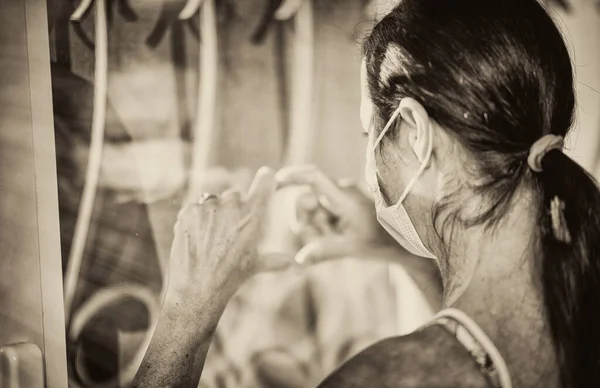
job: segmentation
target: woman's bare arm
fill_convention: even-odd
[[[176,387],[181,388],[197,388],[208,350],[219,320],[228,302],[242,284],[254,274],[281,268],[285,264],[257,256],[257,242],[261,234],[263,219],[271,196],[275,189],[274,173],[268,169],[259,169],[247,195],[236,192],[228,192],[219,197],[210,194],[198,202],[188,204],[180,213],[175,228],[175,235],[171,251],[167,292],[162,310],[144,359],[132,384],[133,387],[154,388]]]
[[[189,309],[182,299],[178,301],[171,297],[165,303],[145,357],[131,386],[137,388],[161,387],[196,388],[199,382],[208,350],[218,322],[224,310],[224,304],[203,303],[204,307]],[[197,310],[201,310],[199,314],[191,313]]]

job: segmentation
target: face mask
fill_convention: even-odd
[[[375,160],[375,152],[384,135],[395,121],[400,113],[400,107],[398,107],[374,143],[367,146],[366,169],[365,173],[367,183],[374,196],[377,216],[378,221],[391,236],[404,248],[411,253],[415,255],[427,258],[436,259],[435,255],[428,250],[421,240],[407,212],[402,203],[407,196],[410,190],[416,181],[426,168],[432,152],[432,136],[429,136],[429,143],[425,157],[418,171],[408,184],[396,204],[391,206],[386,206],[381,193],[377,177],[378,173]]]

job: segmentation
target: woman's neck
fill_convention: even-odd
[[[484,331],[496,346],[506,362],[512,378],[514,387],[527,387],[542,386],[550,388],[557,386],[558,375],[554,351],[543,311],[543,305],[536,291],[532,286],[506,280],[474,278],[472,283],[480,283],[479,287],[469,287],[461,297],[451,306],[445,306],[459,309],[471,317]]]
[[[535,279],[531,255],[531,229],[526,230],[527,226],[522,223],[512,226],[509,219],[508,224],[491,237],[485,237],[485,232],[468,231],[469,238],[456,253],[460,255],[447,261],[448,265],[444,282],[444,307],[452,307],[462,310],[478,323],[494,343],[505,360],[509,369],[514,387],[525,387],[542,386],[550,388],[557,386],[558,375],[554,351],[545,318],[542,295]]]

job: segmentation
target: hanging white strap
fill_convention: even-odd
[[[192,151],[192,164],[190,172],[191,182],[190,192],[195,192],[194,179],[198,179],[209,167],[214,158],[214,152],[217,134],[217,119],[216,121],[218,74],[218,41],[216,7],[215,0],[190,0],[179,15],[180,19],[189,19],[199,11],[200,38],[199,43],[198,95],[195,121],[193,133],[194,139]]]
[[[502,388],[512,388],[512,384],[507,366],[499,351],[491,340],[479,326],[470,317],[460,310],[451,308],[447,308],[436,314],[432,320],[434,322],[439,319],[448,318],[452,319],[460,323],[468,332],[484,349],[489,355],[498,373],[498,375]],[[457,338],[460,340],[464,340],[464,338]]]
[[[305,164],[312,162],[312,154],[316,137],[316,129],[313,112],[315,79],[314,72],[314,22],[312,4],[312,0],[304,0],[298,3],[299,9],[295,10],[294,19],[293,58],[291,62],[292,70],[290,103],[289,134],[284,159],[284,165]]]
[[[91,138],[88,162],[82,196],[78,211],[78,215],[73,239],[66,270],[64,283],[65,315],[68,321],[79,277],[95,201],[100,171],[104,138],[106,118],[108,63],[108,40],[106,6],[106,0],[95,0],[95,58],[94,81],[94,93]],[[83,0],[70,18],[74,21],[80,21],[94,0]]]

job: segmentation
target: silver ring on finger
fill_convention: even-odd
[[[218,196],[214,194],[210,193],[203,193],[199,201],[200,204],[202,204],[210,200],[214,200],[218,199]]]

